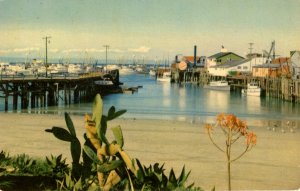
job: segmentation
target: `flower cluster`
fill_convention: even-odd
[[[222,114],[218,114],[216,118],[216,123],[214,126],[210,124],[205,124],[205,128],[206,128],[209,134],[210,134],[214,127],[220,127],[226,135],[229,135],[230,133],[231,138],[234,138],[234,136],[237,136],[237,139],[242,136],[243,136],[246,138],[246,142],[247,146],[254,145],[256,144],[256,134],[248,131],[248,127],[246,123],[246,122],[243,121],[239,119],[239,118],[232,114],[228,114],[220,113]],[[233,139],[233,141],[234,143],[236,139]]]
[[[234,115],[233,114],[229,114],[227,115],[223,113],[222,113],[217,116],[217,123],[223,128],[227,128],[231,130],[231,131],[240,132],[243,136],[246,132],[248,127],[244,121],[242,121]]]
[[[246,140],[247,145],[252,145],[250,144],[255,145],[256,145],[257,138],[255,133],[251,132],[247,132],[246,137],[247,137]]]

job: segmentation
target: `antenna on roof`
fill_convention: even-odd
[[[254,43],[250,42],[249,44],[250,48],[249,46],[249,52],[250,50],[248,58],[252,59],[250,61],[250,70],[253,70],[252,69],[252,60],[253,56],[252,53],[253,47],[252,47]],[[251,71],[251,72],[252,72],[253,71]]]
[[[253,48],[252,46],[255,44],[251,42],[249,44],[250,48],[249,46],[249,52],[251,56]]]
[[[225,48],[222,44],[221,47],[221,52],[227,52],[227,48],[226,50]]]

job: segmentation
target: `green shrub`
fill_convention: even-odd
[[[186,186],[185,185],[190,172],[186,174],[184,166],[180,175],[177,179],[172,168],[168,177],[165,175],[163,167],[156,163],[152,166],[146,167],[142,165],[138,159],[132,160],[127,153],[123,150],[124,140],[121,128],[120,126],[110,128],[114,135],[114,140],[110,141],[106,136],[106,132],[108,127],[107,123],[123,114],[127,111],[125,110],[116,111],[113,105],[109,110],[107,115],[102,114],[103,104],[100,95],[97,95],[93,104],[93,116],[86,115],[85,122],[86,133],[84,134],[85,142],[83,148],[84,152],[81,153],[81,146],[78,140],[73,123],[69,115],[65,112],[65,119],[68,130],[60,127],[53,127],[45,131],[52,133],[59,140],[70,142],[70,148],[73,161],[72,164],[72,173],[66,173],[64,180],[58,181],[60,190],[134,190],[202,190],[199,188],[193,188],[193,184]],[[81,155],[83,159],[83,163],[79,163]],[[136,167],[135,160],[137,164]]]

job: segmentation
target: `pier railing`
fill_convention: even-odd
[[[34,75],[22,75],[18,74],[14,75],[8,75],[4,74],[0,75],[0,81],[4,81],[19,80],[33,80],[37,79],[41,80],[45,79],[68,79],[85,78],[98,77],[102,77],[104,73],[100,72],[92,72],[90,73],[70,73],[54,74],[50,74],[46,77],[45,75],[38,75],[40,74]]]

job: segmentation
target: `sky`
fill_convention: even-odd
[[[106,51],[104,45],[109,45],[108,52],[109,59],[174,59],[175,55],[193,55],[195,44],[197,48],[197,56],[209,56],[219,52],[223,45],[227,50],[243,56],[249,53],[249,43],[254,43],[252,52],[260,53],[264,50],[269,50],[274,39],[276,55],[287,57],[290,51],[300,49],[300,0],[159,0],[0,0],[0,57],[8,57],[15,56],[35,58],[45,56],[46,37],[51,37],[47,43],[48,51],[48,57],[66,59],[74,57],[83,58],[105,59]]]

